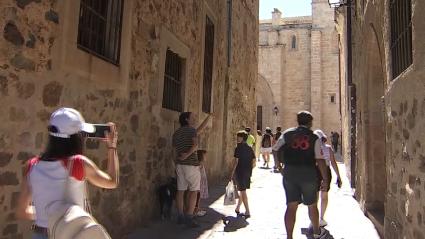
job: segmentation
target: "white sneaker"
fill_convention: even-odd
[[[320,219],[319,224],[320,227],[324,227],[328,225],[328,224],[324,219]]]
[[[320,234],[314,234],[313,232],[313,238],[316,239],[320,239],[324,236],[326,235],[326,231],[322,228],[320,228]]]

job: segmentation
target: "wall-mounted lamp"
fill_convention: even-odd
[[[273,112],[275,113],[276,117],[279,111],[278,107],[276,105],[273,109]]]

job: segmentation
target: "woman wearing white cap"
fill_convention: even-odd
[[[32,158],[28,161],[25,175],[26,178],[22,181],[22,190],[19,199],[16,214],[18,218],[30,220],[35,220],[33,227],[33,239],[47,239],[48,217],[46,210],[47,206],[56,201],[64,200],[65,192],[68,192],[74,203],[85,209],[85,196],[84,184],[86,180],[98,187],[111,189],[118,187],[119,171],[119,167],[117,151],[117,131],[114,123],[108,123],[110,131],[105,133],[106,137],[104,139],[107,145],[107,156],[108,160],[106,173],[99,169],[95,163],[83,155],[83,149],[86,133],[94,133],[96,129],[92,124],[88,124],[77,110],[70,108],[60,108],[54,112],[51,116],[48,129],[49,131],[49,141],[45,151],[40,156]],[[31,201],[35,209],[35,213],[30,206]]]
[[[314,132],[319,138],[321,142],[321,147],[323,155],[324,156],[327,167],[328,177],[329,178],[328,183],[329,181],[328,190],[326,191],[320,191],[320,197],[321,205],[319,225],[321,226],[325,226],[328,224],[327,223],[324,219],[324,215],[326,211],[328,203],[328,192],[330,188],[331,177],[332,177],[330,166],[331,165],[333,169],[337,176],[337,184],[340,189],[342,182],[332,148],[329,144],[326,144],[327,140],[327,136],[325,134],[322,130],[315,130]]]

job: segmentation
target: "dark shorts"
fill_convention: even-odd
[[[283,184],[285,191],[286,198],[287,204],[293,202],[297,202],[302,203],[306,205],[311,205],[317,202],[318,196],[317,189],[318,187],[317,172],[315,167],[305,167],[287,166],[284,168],[283,179]]]
[[[236,173],[235,178],[238,191],[245,191],[246,189],[250,189],[251,175],[252,174],[246,173]]]
[[[332,175],[330,167],[328,166],[326,169],[326,173],[328,174],[328,178],[329,180],[327,184],[328,187],[327,192],[329,192],[331,183]],[[318,168],[317,167],[318,183],[318,189],[316,190],[320,191],[321,181],[322,183],[323,178]]]

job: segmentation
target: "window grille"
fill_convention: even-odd
[[[292,38],[291,45],[292,49],[296,49],[296,36],[292,36]]]
[[[123,5],[123,0],[81,0],[78,30],[77,46],[81,49],[113,64],[119,65],[120,50],[122,21]]]
[[[203,94],[202,107],[202,111],[206,113],[211,113],[212,85],[213,66],[214,38],[214,25],[210,18],[207,15],[206,19],[205,32],[205,43],[204,62],[203,85]]]
[[[392,64],[392,75],[394,80],[397,77],[412,64],[413,60],[412,45],[412,20],[411,22],[412,7],[411,0],[391,0],[390,4],[391,22],[391,42]]]
[[[180,56],[169,49],[167,49],[166,56],[165,68],[164,81],[163,96],[162,107],[168,109],[179,112],[182,112],[182,72],[183,60]]]

